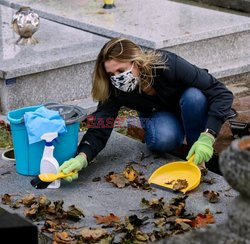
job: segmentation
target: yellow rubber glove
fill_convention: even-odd
[[[215,138],[209,133],[204,132],[202,133],[201,133],[198,139],[193,145],[190,150],[187,157],[186,158],[187,160],[190,159],[193,154],[195,154],[194,161],[195,164],[200,164],[203,162],[207,162],[212,158],[213,154],[213,145],[215,141]]]
[[[88,163],[85,155],[84,154],[80,154],[74,158],[70,158],[72,159],[66,161],[59,167],[58,172],[62,172],[65,174],[67,174],[73,171],[77,171],[74,175],[63,178],[65,180],[69,182],[73,182],[72,181],[77,179],[78,177],[78,170],[79,171],[83,168],[87,167]]]

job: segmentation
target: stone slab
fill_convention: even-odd
[[[3,113],[7,113],[8,111],[22,107],[46,103],[47,102],[51,102],[68,103],[66,102],[86,98],[90,96],[91,86],[91,71],[93,70],[94,62],[89,62],[85,63],[82,63],[55,69],[36,73],[15,78],[15,83],[11,84],[6,84],[6,81],[0,79],[0,109]],[[86,104],[83,105],[84,109]]]
[[[140,208],[141,210],[140,202],[142,197],[149,199],[157,197],[164,197],[167,202],[172,198],[178,196],[178,194],[171,192],[157,189],[154,193],[129,187],[121,189],[115,188],[112,184],[105,182],[104,176],[111,171],[118,172],[122,172],[126,164],[131,161],[139,162],[141,151],[150,156],[141,162],[145,165],[150,162],[154,162],[147,168],[132,165],[137,169],[149,177],[154,170],[165,163],[178,160],[169,154],[158,155],[147,150],[145,145],[113,131],[111,137],[107,144],[105,149],[97,156],[93,163],[88,166],[88,168],[81,172],[78,180],[70,184],[63,181],[61,187],[56,190],[49,189],[41,190],[36,190],[30,184],[30,180],[34,177],[23,176],[16,173],[14,164],[6,161],[0,160],[0,195],[5,193],[22,195],[33,192],[36,196],[45,194],[51,200],[64,200],[65,204],[65,208],[70,205],[74,204],[78,207],[84,210],[86,217],[79,222],[79,226],[95,226],[94,214],[106,215],[110,213],[114,213],[122,218],[126,216],[136,214],[141,217]],[[222,176],[209,172],[207,177],[213,177],[216,181],[214,185],[201,184],[197,189],[190,193],[186,201],[186,206],[187,212],[191,212],[195,214],[202,212],[208,207],[214,215],[217,224],[223,223],[227,217],[227,213],[230,209],[230,205],[233,199],[239,194],[231,189]],[[220,191],[220,201],[215,204],[209,203],[201,194],[206,190],[211,190]],[[0,203],[0,207],[23,215],[23,209],[13,210],[7,206]],[[93,177],[101,177],[101,181],[97,182],[92,182]],[[222,210],[222,214],[215,214],[216,210]]]
[[[15,44],[18,36],[11,27],[11,20],[16,10],[2,5],[0,5],[0,78],[5,79],[9,79],[53,69],[94,61],[100,49],[108,39],[84,31],[73,28],[54,22],[41,18],[41,22],[39,30],[34,35],[39,42],[37,45],[31,46],[20,46]]]
[[[64,0],[45,1],[23,0],[0,0],[0,3],[17,8],[23,5],[28,5],[38,12],[42,17],[72,26],[108,37],[125,36],[132,39],[142,46],[153,48],[161,48],[218,36],[221,36],[250,29],[250,18],[246,17],[213,10],[166,0],[158,0],[157,3],[153,0],[116,0],[116,8],[111,10],[105,10],[102,8],[103,4],[103,0],[91,1],[86,1],[74,0],[70,1]]]

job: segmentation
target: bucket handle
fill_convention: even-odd
[[[66,119],[66,124],[71,124],[77,122],[81,122],[86,119],[87,115],[86,110],[79,106],[75,105],[71,105],[78,114],[79,114],[81,115],[76,118],[71,118],[67,120]]]

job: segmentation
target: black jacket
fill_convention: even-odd
[[[225,121],[230,112],[233,99],[233,94],[220,82],[211,75],[209,74],[207,70],[196,67],[174,53],[166,52],[163,56],[167,69],[155,69],[155,74],[153,87],[156,91],[156,95],[152,96],[142,93],[140,94],[137,89],[130,93],[119,91],[118,95],[113,91],[107,102],[103,103],[99,103],[96,111],[91,116],[95,116],[97,124],[101,127],[98,121],[102,120],[107,124],[106,128],[89,128],[83,137],[78,148],[78,152],[84,152],[87,156],[88,161],[91,161],[105,146],[113,128],[111,121],[115,119],[121,106],[125,106],[138,111],[144,114],[149,114],[154,111],[161,110],[167,110],[178,115],[180,112],[179,102],[182,92],[189,87],[195,87],[201,90],[208,100],[209,106],[208,119],[206,127],[211,129],[218,133],[222,125]]]

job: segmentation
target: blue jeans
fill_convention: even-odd
[[[188,146],[191,147],[193,143],[197,140],[201,132],[204,131],[207,120],[208,106],[207,98],[204,95],[199,89],[195,88],[189,88],[184,91],[180,99],[179,103],[181,112],[181,116],[180,118],[174,114],[167,111],[160,111],[154,112],[147,118],[142,117],[142,114],[139,115],[143,127],[145,131],[145,141],[148,148],[153,151],[165,152],[169,152],[174,150],[180,146],[183,142],[185,135]]]

